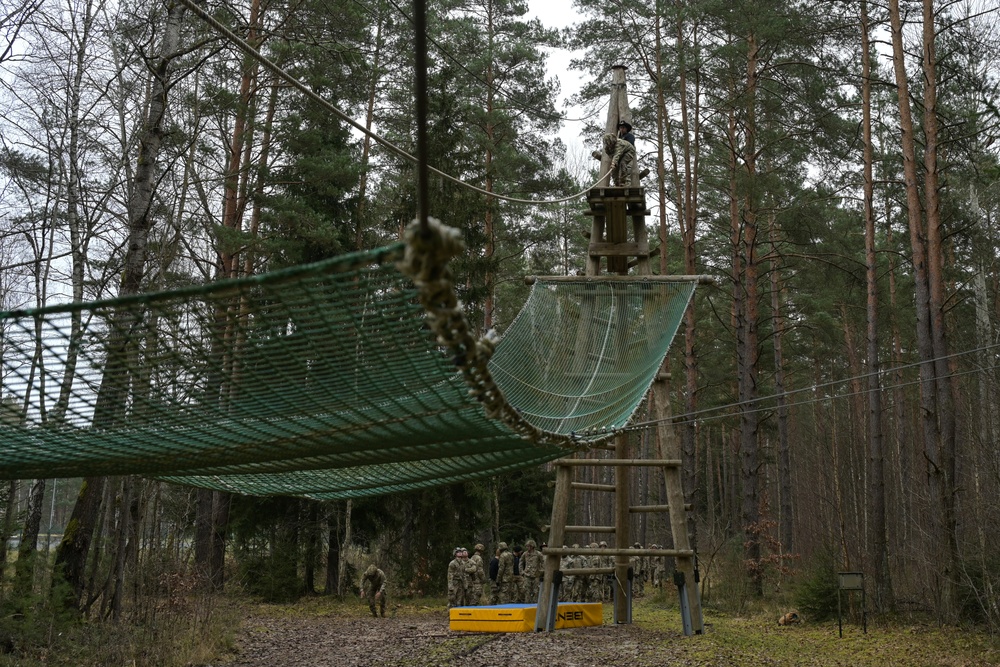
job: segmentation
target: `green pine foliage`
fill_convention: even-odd
[[[837,572],[836,556],[832,550],[826,550],[813,557],[809,563],[805,564],[794,586],[793,597],[800,613],[811,621],[822,621],[837,617],[839,588]]]

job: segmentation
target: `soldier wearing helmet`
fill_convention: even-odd
[[[525,592],[525,602],[529,603],[536,602],[538,598],[540,582],[540,578],[544,570],[544,557],[541,552],[536,549],[536,544],[534,540],[530,539],[525,542],[526,549],[521,556],[520,569],[524,578]]]
[[[473,554],[468,561],[476,566],[476,572],[472,577],[471,587],[468,604],[475,606],[482,604],[482,598],[484,585],[487,580],[487,576],[483,559],[484,545],[480,543],[475,545]]]
[[[468,605],[468,581],[470,576],[475,570],[475,565],[469,562],[467,550],[462,547],[456,547],[453,552],[454,556],[448,567],[448,592],[449,608],[453,607],[464,606]]]
[[[361,580],[361,599],[367,599],[369,608],[372,616],[376,618],[385,616],[386,598],[386,578],[384,572],[374,564],[370,564],[364,573]],[[376,613],[376,602],[379,608],[379,613]]]
[[[647,575],[647,560],[644,556],[637,555],[629,557],[629,562],[633,572],[633,597],[636,598],[644,596],[644,586]],[[636,542],[633,546],[634,549],[642,549],[642,543]]]
[[[516,593],[514,586],[514,572],[513,555],[509,550],[506,542],[500,542],[498,546],[499,551],[498,568],[496,583],[498,591],[498,600],[499,604],[508,604],[514,602]]]

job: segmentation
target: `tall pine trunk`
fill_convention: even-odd
[[[889,4],[894,70],[900,119],[900,135],[913,270],[916,318],[916,339],[920,360],[920,419],[928,492],[932,508],[927,517],[927,529],[933,555],[929,574],[933,579],[940,619],[947,622],[955,616],[952,553],[952,533],[949,529],[948,508],[952,501],[948,488],[951,482],[943,448],[943,424],[953,428],[952,416],[942,414],[951,404],[941,402],[950,398],[950,392],[939,385],[947,383],[946,358],[935,362],[936,340],[943,347],[943,313],[933,310],[931,290],[939,297],[944,285],[931,286],[932,279],[940,280],[940,260],[929,256],[940,251],[939,212],[937,208],[935,105],[933,50],[933,16],[925,17],[925,49],[930,45],[931,53],[925,54],[924,73],[931,76],[930,91],[925,89],[925,121],[933,119],[931,128],[925,128],[924,169],[933,173],[925,175],[925,189],[933,190],[932,200],[928,202],[928,216],[938,217],[934,224],[924,224],[917,165],[915,128],[912,115],[903,43],[903,27],[898,0],[890,0]]]
[[[784,300],[784,287],[781,281],[781,258],[778,248],[778,231],[775,217],[772,213],[769,217],[769,237],[771,249],[770,283],[771,291],[771,316],[773,333],[774,377],[777,408],[778,466],[778,492],[779,506],[778,535],[783,553],[791,553],[794,547],[791,460],[791,444],[789,432],[789,409],[786,394],[784,348],[785,321],[783,312]]]
[[[871,50],[869,38],[869,19],[866,0],[861,1],[862,82],[864,205],[867,300],[866,314],[867,326],[868,424],[868,558],[873,576],[873,602],[877,611],[884,612],[892,609],[892,590],[888,560],[888,545],[886,529],[886,510],[882,396],[878,336],[878,268],[877,264],[874,201],[874,178],[873,173],[874,151],[872,140],[871,99]]]

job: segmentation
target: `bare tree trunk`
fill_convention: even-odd
[[[940,431],[940,479],[939,498],[942,526],[940,567],[943,587],[944,621],[951,623],[957,621],[959,602],[958,567],[960,562],[956,503],[958,494],[956,474],[957,427],[955,417],[955,399],[956,387],[947,339],[945,318],[946,306],[943,239],[939,190],[937,97],[935,31],[935,12],[933,0],[923,0],[923,65],[924,193],[927,229],[928,306],[937,396],[938,420]]]
[[[18,480],[10,480],[8,486],[6,503],[3,526],[3,533],[0,537],[0,582],[2,582],[5,575],[8,555],[9,543],[10,539],[13,534],[16,511],[18,488]]]
[[[228,531],[232,494],[222,491],[214,491],[213,496],[211,527],[211,545],[209,578],[212,591],[220,592],[224,589],[225,569],[226,536]]]
[[[213,501],[214,492],[209,489],[200,488],[196,492],[195,530],[194,539],[194,560],[199,584],[206,589],[210,589],[212,541]]]
[[[787,402],[785,382],[785,367],[783,343],[785,325],[783,313],[784,291],[780,278],[781,268],[781,259],[778,249],[778,230],[772,213],[769,219],[769,233],[772,257],[770,274],[774,361],[775,373],[774,377],[777,408],[779,510],[779,539],[783,553],[791,553],[794,549],[791,461],[791,446],[789,434],[789,410]]]
[[[928,259],[933,250],[940,252],[939,242],[932,246],[923,220],[915,150],[915,128],[912,117],[903,43],[902,19],[898,0],[889,0],[894,69],[900,120],[901,145],[912,256],[917,327],[916,338],[920,359],[920,410],[923,447],[929,496],[934,507],[927,518],[929,522],[929,536],[936,554],[932,570],[941,620],[948,622],[954,615],[952,576],[954,563],[949,561],[952,551],[947,515],[951,500],[943,498],[949,485],[948,472],[942,451],[942,418],[949,421],[952,417],[941,414],[947,406],[941,404],[941,400],[950,396],[949,392],[938,385],[946,381],[935,363],[935,328],[931,292],[931,273],[939,277],[937,260]],[[933,63],[933,19],[924,21],[925,49],[930,45],[932,52],[925,55],[925,76],[929,65],[931,77],[930,91],[925,91],[925,107],[930,101],[930,109],[925,111],[925,121],[930,117],[936,123]],[[926,136],[924,164],[934,175],[925,175],[925,188],[932,187],[936,197],[936,135]],[[928,205],[928,214],[937,216],[938,212]],[[930,30],[929,45],[926,39]]]
[[[345,595],[346,565],[346,552],[350,547],[353,538],[352,533],[352,519],[353,501],[348,499],[346,504],[345,515],[345,520],[344,539],[341,546],[339,562],[337,592],[339,596]]]
[[[683,24],[679,16],[677,28],[678,78],[681,118],[682,150],[684,162],[683,197],[678,192],[678,201],[682,203],[680,220],[685,272],[689,275],[697,274],[696,230],[698,201],[698,183],[697,174],[700,151],[700,94],[697,68],[695,72],[694,107],[693,119],[689,111],[688,76],[683,35]],[[684,316],[685,335],[684,340],[684,360],[685,378],[684,409],[686,414],[696,413],[698,406],[698,358],[696,348],[696,320],[693,302],[689,304]],[[698,489],[696,458],[697,422],[689,418],[680,430],[685,503],[694,504]],[[698,550],[696,512],[688,514],[688,527],[692,548]],[[661,273],[665,273],[666,248],[665,243],[661,251]],[[694,27],[697,41],[697,23]]]
[[[327,544],[326,577],[324,591],[325,595],[338,594],[337,587],[340,558],[339,529],[339,513],[329,512],[327,518]]]
[[[316,593],[315,576],[315,570],[319,555],[319,502],[314,500],[302,500],[306,505],[306,525],[304,567],[304,580],[303,585],[306,595],[312,595]]]
[[[15,566],[14,597],[23,599],[31,595],[32,591],[37,555],[38,539],[43,509],[43,500],[46,483],[45,479],[35,479],[29,494],[27,510],[18,551],[18,556]],[[17,604],[24,604],[21,600]]]
[[[115,536],[115,558],[112,577],[113,585],[110,606],[110,617],[116,622],[121,620],[125,585],[129,564],[134,562],[135,553],[131,553],[135,547],[140,516],[140,494],[138,478],[131,476],[122,478],[119,519]]]
[[[363,247],[364,241],[367,187],[369,171],[369,159],[372,140],[369,134],[365,134],[363,142],[360,174],[359,178],[357,218],[355,228],[355,249],[360,251]],[[365,119],[365,129],[371,131],[374,117],[374,107],[377,94],[377,86],[381,73],[381,61],[383,45],[383,27],[385,20],[381,15],[375,20],[377,21],[371,77],[368,94],[368,102]]]
[[[184,6],[176,2],[170,2],[159,56],[151,63],[153,85],[144,128],[140,136],[140,151],[127,207],[129,223],[127,249],[123,264],[122,279],[119,296],[140,293],[145,269],[153,197],[155,189],[155,167],[165,132],[164,128],[171,64],[177,53]],[[56,568],[78,597],[82,591],[86,560],[97,517],[97,509],[105,481],[100,478],[88,478],[83,484],[70,522],[56,555]],[[124,413],[127,398],[128,348],[135,341],[128,341],[127,333],[134,315],[123,309],[114,315],[109,330],[108,353],[94,411],[93,426],[99,429],[111,426],[120,420]]]
[[[873,604],[878,612],[887,612],[894,606],[888,560],[888,545],[886,529],[886,513],[882,394],[881,386],[878,335],[878,275],[874,202],[874,178],[873,174],[874,152],[872,139],[871,100],[871,49],[869,39],[869,19],[866,0],[861,0],[862,81],[864,204],[867,298],[866,319],[867,323],[868,425],[868,480],[869,484],[868,503],[868,549],[870,568],[874,575],[873,588]]]
[[[746,191],[741,194],[743,205],[732,222],[736,236],[736,252],[742,255],[741,271],[734,272],[737,277],[737,366],[740,407],[740,442],[742,494],[742,522],[745,538],[744,556],[750,568],[752,591],[758,596],[764,592],[761,567],[759,463],[759,417],[756,411],[758,363],[758,301],[757,226],[758,206],[756,188],[756,97],[758,82],[758,59],[759,47],[753,34],[747,37],[747,51],[744,134],[745,144],[742,154],[746,179]],[[735,126],[730,130],[735,139]]]
[[[80,218],[79,203],[80,199],[79,184],[81,180],[79,151],[81,118],[80,113],[83,74],[85,69],[90,32],[93,24],[93,4],[87,1],[83,19],[81,23],[79,41],[76,47],[76,57],[69,97],[68,129],[69,133],[68,160],[66,179],[67,202],[66,207],[66,224],[70,235],[71,269],[71,285],[73,301],[78,303],[83,301],[84,275],[89,238],[86,233],[86,227]],[[70,334],[64,364],[59,397],[53,409],[51,418],[56,421],[62,420],[69,405],[82,337],[82,311],[74,310],[70,315]]]

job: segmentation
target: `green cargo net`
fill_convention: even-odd
[[[694,283],[620,282],[537,282],[524,309],[500,341],[472,338],[454,293],[445,260],[460,250],[453,231],[435,226],[430,237],[411,232],[409,242],[255,277],[93,303],[0,313],[3,355],[0,413],[0,478],[14,478],[141,474],[193,485],[259,495],[276,494],[328,498],[374,495],[478,478],[535,465],[600,442],[629,420],[655,376],[693,291]]]

